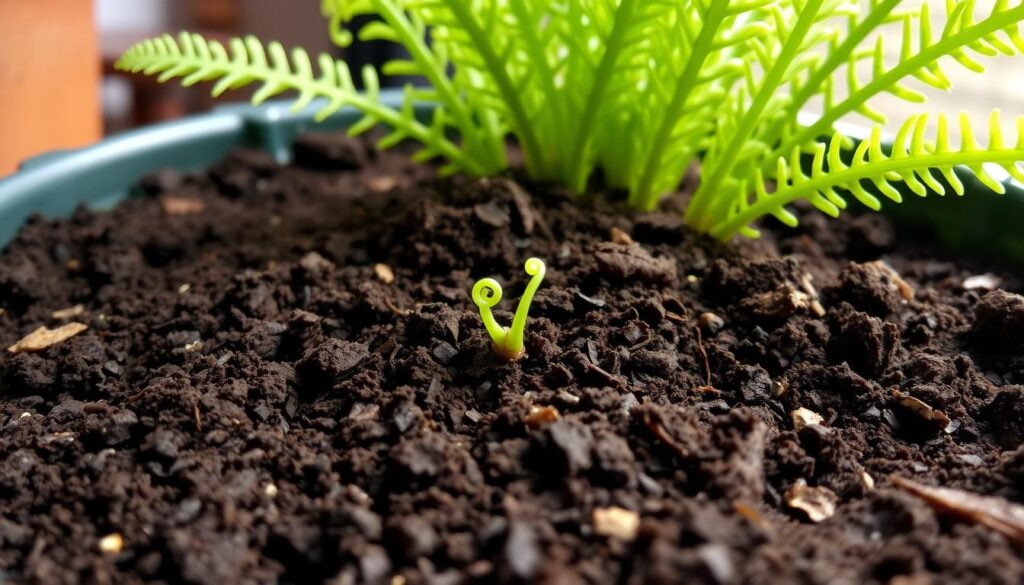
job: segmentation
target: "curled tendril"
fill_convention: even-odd
[[[321,11],[323,15],[329,19],[328,30],[331,41],[337,46],[344,48],[350,46],[354,40],[353,35],[349,30],[345,28],[345,23],[350,19],[345,13],[344,0],[322,0],[321,5]]]
[[[524,267],[526,273],[531,276],[535,276],[539,275],[540,279],[543,279],[546,268],[546,264],[540,259],[534,257],[527,260]]]
[[[488,277],[477,282],[473,287],[472,296],[474,302],[477,306],[482,307],[492,308],[498,304],[502,297],[502,286],[495,280]]]
[[[479,307],[482,320],[492,340],[495,351],[510,362],[525,356],[524,332],[530,304],[546,273],[545,263],[540,258],[529,258],[525,264],[525,272],[532,277],[518,305],[511,328],[501,327],[494,318],[491,309],[499,303],[502,297],[502,288],[498,282],[490,278],[481,279],[473,286],[472,295],[474,303]]]

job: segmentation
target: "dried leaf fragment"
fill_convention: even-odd
[[[83,304],[75,304],[74,306],[52,312],[51,317],[56,320],[65,320],[80,316],[86,311]]]
[[[809,487],[803,480],[799,480],[796,484],[786,491],[785,498],[787,505],[806,514],[809,520],[816,523],[826,520],[834,515],[838,501],[836,494],[826,487]]]
[[[803,428],[809,425],[816,425],[824,427],[824,418],[817,413],[806,408],[802,407],[791,412],[791,419],[793,423],[794,429],[798,431]]]
[[[1024,507],[999,497],[991,496],[984,496],[957,489],[931,487],[897,476],[889,478],[895,486],[922,499],[939,511],[962,520],[983,525],[1020,544],[1024,544]]]
[[[806,293],[796,289],[792,284],[786,284],[775,290],[758,294],[743,300],[740,306],[754,315],[763,318],[786,318],[801,310],[810,310],[813,299]]]
[[[394,282],[395,278],[393,271],[388,265],[381,263],[376,263],[373,268],[377,279],[386,284],[390,284]]]
[[[640,522],[638,513],[616,506],[606,508],[595,508],[591,516],[596,534],[617,538],[626,541],[632,541],[636,537]]]
[[[818,293],[812,282],[813,278],[810,274],[804,273],[800,279],[800,284],[802,289],[810,297],[809,309],[816,317],[824,317],[826,312],[823,306],[820,302]]]
[[[752,524],[765,531],[769,531],[772,527],[770,522],[760,512],[750,505],[742,502],[738,502],[734,504],[735,512]]]
[[[163,196],[161,199],[161,205],[165,213],[172,216],[196,214],[204,211],[206,207],[204,202],[200,199],[193,197],[169,196]]]
[[[99,548],[103,553],[110,554],[118,554],[123,550],[124,542],[122,535],[118,533],[110,533],[99,540]]]
[[[942,430],[951,424],[951,420],[947,415],[924,402],[919,399],[894,389],[891,393],[900,406],[911,412],[922,420],[933,424]]]
[[[551,406],[539,406],[535,405],[531,406],[529,414],[524,418],[524,422],[530,429],[537,429],[548,423],[556,421],[561,418],[558,410]]]
[[[661,423],[661,416],[655,416],[651,411],[643,411],[640,416],[643,424],[654,436],[658,440],[662,443],[682,459],[690,459],[692,455],[689,449],[680,444],[669,434]]]
[[[617,227],[612,227],[610,230],[610,239],[613,243],[623,245],[631,245],[635,243],[631,236],[623,230]]]
[[[40,327],[21,340],[8,348],[8,351],[12,353],[41,351],[51,346],[64,341],[88,329],[86,325],[76,322],[71,322],[55,329],[50,329],[45,326]]]
[[[902,299],[906,301],[914,300],[915,292],[912,286],[904,280],[898,272],[887,263],[881,260],[868,263],[880,271],[888,275],[891,279],[894,286]]]

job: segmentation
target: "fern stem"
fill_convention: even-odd
[[[551,110],[552,130],[554,135],[549,138],[557,142],[564,142],[568,138],[566,134],[559,126],[568,119],[565,98],[559,92],[555,84],[555,74],[544,52],[544,47],[541,39],[537,33],[537,20],[526,4],[525,0],[510,0],[510,5],[516,17],[520,32],[523,36],[525,48],[532,64],[536,69],[535,75],[539,75],[541,86]],[[564,152],[564,148],[559,148],[555,154]],[[555,160],[548,160],[549,163],[556,164]]]
[[[392,0],[373,0],[373,4],[380,15],[395,31],[401,35],[402,45],[420,66],[420,71],[440,97],[440,101],[452,117],[464,140],[473,142],[478,134],[477,128],[462,99],[457,96],[447,72],[436,60],[431,50],[426,44],[423,34],[415,29],[405,12]],[[490,169],[501,169],[505,161],[485,160],[480,162],[482,167]],[[482,149],[472,149],[468,155],[474,158],[485,155],[489,152],[495,152],[492,147]]]
[[[892,173],[907,172],[919,169],[932,169],[945,167],[982,165],[988,162],[1011,166],[1024,159],[1024,148],[1014,148],[995,151],[964,151],[924,154],[916,154],[912,157],[892,158],[832,171],[783,188],[763,198],[735,215],[713,226],[709,231],[712,236],[724,241],[729,239],[745,226],[776,209],[788,205],[813,193],[844,186]]]
[[[623,0],[616,9],[613,17],[614,25],[609,36],[581,117],[577,125],[577,132],[567,159],[567,182],[570,188],[577,193],[582,193],[585,189],[588,176],[587,169],[587,154],[597,117],[605,102],[604,95],[621,54],[624,49],[624,42],[637,6],[643,0]]]
[[[760,117],[793,60],[797,57],[804,40],[816,20],[824,0],[811,0],[802,7],[800,15],[778,57],[762,81],[761,86],[747,110],[742,120],[736,127],[736,131],[724,150],[711,167],[707,175],[702,176],[702,181],[686,211],[685,219],[690,226],[702,231],[709,229],[710,219],[706,212],[722,183],[733,171],[742,147],[754,132]]]
[[[508,74],[501,59],[495,52],[494,48],[489,41],[488,33],[482,29],[470,10],[469,4],[463,0],[442,0],[460,22],[469,36],[502,95],[508,108],[513,128],[520,141],[531,175],[543,177],[548,175],[548,170],[541,145],[521,98]]]
[[[728,15],[729,1],[713,2],[704,20],[699,34],[691,49],[687,64],[676,84],[672,99],[661,118],[655,137],[645,159],[640,179],[630,193],[629,202],[631,206],[649,210],[653,209],[660,194],[653,192],[655,178],[659,171],[663,171],[661,163],[671,140],[675,126],[683,114],[687,103],[697,85],[698,79],[704,65],[710,57],[717,32]]]
[[[775,160],[784,153],[791,151],[794,146],[809,143],[828,133],[835,123],[845,115],[854,111],[872,97],[887,90],[902,79],[960,48],[977,41],[984,37],[1014,25],[1024,19],[1024,4],[992,16],[985,20],[945,38],[907,60],[900,63],[881,76],[877,77],[841,102],[828,109],[814,124],[807,126],[799,133],[780,144],[768,155],[768,160]]]

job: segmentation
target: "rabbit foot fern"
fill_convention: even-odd
[[[537,258],[529,258],[525,264],[525,271],[531,278],[521,298],[513,319],[511,327],[505,328],[498,324],[491,311],[502,299],[502,286],[492,278],[482,279],[475,284],[472,290],[473,301],[479,308],[484,325],[491,338],[494,352],[507,361],[517,361],[525,356],[524,335],[530,304],[546,273],[545,263]]]
[[[350,130],[354,135],[381,124],[390,130],[379,144],[384,149],[406,139],[421,144],[416,160],[443,159],[445,173],[495,174],[509,165],[504,146],[514,136],[533,178],[562,182],[581,195],[598,168],[608,186],[626,191],[633,207],[649,210],[676,188],[692,162],[700,161],[701,183],[685,214],[689,226],[725,240],[737,234],[756,236],[756,222],[767,215],[795,225],[789,205],[802,199],[831,216],[841,212],[849,195],[876,210],[881,203],[873,192],[898,202],[897,183],[918,195],[945,190],[939,176],[960,193],[954,167],[971,170],[995,192],[1003,187],[985,172],[985,165],[1000,165],[1012,176],[1021,177],[1022,145],[1004,146],[997,116],[993,115],[987,148],[978,146],[967,119],[959,120],[964,142],[950,148],[946,117],[938,117],[933,144],[924,138],[933,130],[923,115],[904,122],[891,153],[881,147],[881,126],[887,119],[873,104],[884,95],[915,103],[925,101],[920,86],[951,90],[946,61],[981,74],[984,59],[1024,53],[1019,26],[1024,17],[1024,0],[994,0],[984,9],[973,0],[926,1],[908,9],[898,0],[322,0],[332,39],[342,47],[358,40],[392,42],[404,47],[409,57],[384,64],[379,74],[421,77],[426,87],[407,86],[400,108],[381,103],[377,70],[369,67],[360,73],[364,89],[358,92],[347,64],[326,54],[312,61],[306,52],[244,38],[223,45],[192,34],[148,40],[130,49],[117,64],[121,69],[160,76],[160,81],[180,77],[185,85],[214,80],[213,94],[257,83],[256,104],[288,90],[298,92],[295,108],[315,107],[320,118],[351,106],[363,116]],[[858,145],[838,135],[834,125],[849,116],[861,116],[874,123],[870,139]],[[822,116],[808,125],[799,115],[812,101],[825,104]],[[428,124],[414,115],[418,102],[434,107]],[[889,30],[900,40],[895,52],[886,51]],[[945,8],[941,26],[936,25],[935,5]],[[811,158],[809,175],[800,164]]]

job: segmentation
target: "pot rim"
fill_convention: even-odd
[[[346,106],[322,122],[316,122],[317,103],[295,112],[288,101],[274,101],[258,106],[238,103],[219,106],[206,113],[131,130],[79,149],[57,150],[27,159],[15,173],[0,179],[0,251],[8,243],[29,216],[37,212],[49,217],[69,216],[80,203],[96,209],[109,208],[128,195],[138,178],[162,168],[201,169],[239,147],[264,149],[283,163],[290,159],[292,142],[296,135],[307,130],[341,130],[359,118],[357,111]],[[961,198],[931,196],[922,200],[908,193],[908,199],[922,202],[885,206],[886,213],[902,224],[930,229],[942,244],[955,250],[988,251],[987,256],[1024,264],[1024,232],[1013,218],[1024,218],[1024,186],[1012,180],[1003,169],[993,166],[989,173],[1007,186],[1008,197],[983,196],[990,193],[969,172],[962,175],[969,196],[953,205],[944,202]],[[868,127],[841,122],[836,128],[857,141],[866,138],[869,132]],[[381,101],[398,108],[403,104],[403,90],[397,87],[381,90]],[[417,104],[417,115],[428,117],[431,105]],[[800,121],[810,123],[817,117],[804,111]]]

